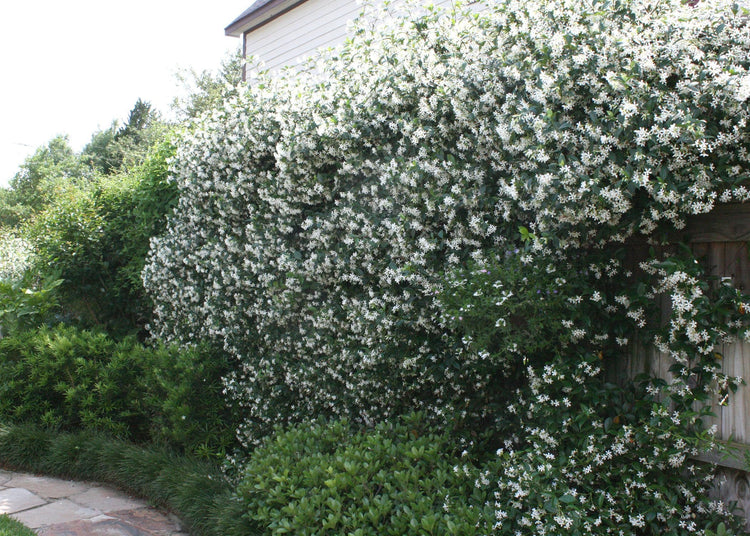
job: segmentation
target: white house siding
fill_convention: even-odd
[[[307,0],[307,1],[260,26],[244,33],[244,48],[246,56],[257,58],[267,69],[275,71],[288,66],[297,66],[301,59],[318,49],[334,46],[343,42],[346,36],[347,24],[358,16],[362,10],[362,5],[355,0]],[[452,6],[452,0],[434,0],[436,6]]]
[[[245,34],[245,53],[262,61],[267,69],[276,70],[285,66],[296,66],[299,60],[319,48],[332,46],[345,41],[347,22],[353,20],[361,11],[362,7],[354,0],[308,0],[284,14]]]

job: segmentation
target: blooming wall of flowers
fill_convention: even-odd
[[[746,7],[718,0],[690,4],[677,1],[623,0],[489,1],[481,14],[426,9],[416,18],[383,17],[370,13],[340,49],[319,54],[307,63],[308,75],[266,76],[262,72],[245,92],[207,114],[183,134],[171,171],[181,194],[167,233],[153,241],[143,279],[155,302],[155,335],[187,344],[205,339],[220,343],[237,361],[236,372],[225,380],[228,395],[244,405],[246,420],[239,433],[247,445],[255,444],[276,424],[303,420],[320,414],[371,423],[407,410],[420,410],[434,418],[468,423],[490,423],[538,367],[555,356],[587,352],[615,360],[649,324],[655,295],[676,293],[674,321],[667,333],[642,332],[685,366],[670,392],[691,403],[699,390],[730,389],[733,380],[719,377],[709,352],[715,342],[745,333],[741,315],[708,313],[716,303],[739,303],[743,298],[729,287],[713,299],[692,272],[693,259],[681,263],[658,257],[629,272],[616,254],[632,238],[657,241],[663,232],[683,228],[688,215],[749,199],[750,26]],[[488,325],[466,322],[475,297],[482,304],[482,291],[458,292],[468,274],[490,268],[501,270],[496,281],[489,281],[492,318]],[[534,339],[538,334],[523,320],[531,312],[549,314],[552,344]],[[696,384],[694,367],[706,368],[708,376]],[[503,278],[527,270],[536,279]],[[543,298],[551,309],[522,305]]]

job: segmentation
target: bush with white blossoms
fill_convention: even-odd
[[[172,166],[182,197],[167,234],[154,242],[143,280],[156,301],[157,335],[186,342],[203,339],[220,340],[241,364],[227,384],[228,393],[247,404],[247,440],[253,442],[275,422],[325,413],[367,422],[415,405],[437,414],[464,397],[466,388],[451,382],[454,365],[444,366],[453,349],[443,341],[434,293],[441,288],[445,273],[471,260],[482,263],[487,247],[512,246],[522,223],[536,236],[535,247],[560,252],[622,241],[636,233],[651,234],[661,226],[681,227],[687,214],[710,211],[716,203],[748,198],[748,102],[742,90],[749,74],[750,31],[744,10],[728,2],[589,2],[560,0],[542,3],[517,1],[492,4],[479,16],[459,13],[451,18],[436,12],[373,30],[363,25],[343,48],[318,60],[318,76],[261,77],[248,92],[209,114],[184,137]]]
[[[496,460],[486,466],[477,486],[483,488],[495,486],[495,533],[512,535],[569,534],[703,534],[705,529],[716,528],[723,519],[741,533],[741,523],[732,519],[727,505],[708,499],[713,476],[709,466],[691,460],[711,443],[706,436],[686,434],[682,421],[684,413],[668,409],[642,390],[629,391],[602,382],[601,362],[594,356],[566,356],[537,369],[530,367],[528,371],[529,385],[516,393],[518,400],[507,409],[519,415],[522,426],[520,441],[510,441],[498,451]]]
[[[25,272],[31,265],[32,248],[30,243],[23,238],[9,234],[0,234],[0,281],[7,283],[11,283],[22,279]]]
[[[725,282],[711,282],[700,263],[677,256],[643,262],[644,273],[635,283],[616,253],[596,264],[597,254],[587,254],[583,268],[581,259],[553,262],[541,253],[530,257],[521,252],[507,251],[488,260],[482,268],[470,267],[455,273],[439,298],[446,312],[444,326],[462,335],[463,348],[458,351],[478,384],[473,400],[491,417],[501,446],[496,458],[485,466],[476,487],[495,491],[495,533],[520,535],[555,534],[697,534],[724,521],[740,530],[726,506],[708,498],[713,476],[711,466],[694,462],[697,455],[718,448],[713,431],[705,422],[711,411],[710,399],[718,394],[726,400],[737,386],[737,379],[722,374],[714,347],[747,334],[747,322],[743,320],[745,296]],[[617,367],[629,366],[627,337],[635,334],[672,358],[669,381],[644,374],[620,385],[605,381],[607,364],[616,377]],[[659,295],[669,295],[673,308],[670,322],[660,325]]]
[[[593,510],[569,490],[580,490],[586,463],[595,471],[594,457],[624,447],[637,462],[649,441],[660,441],[660,454],[619,484],[620,496],[637,493],[662,467],[685,468],[691,447],[709,440],[689,406],[717,390],[731,391],[736,382],[719,374],[710,346],[746,332],[740,305],[748,300],[732,289],[700,287],[703,276],[683,269],[695,265],[688,253],[663,254],[629,270],[626,240],[657,241],[666,232],[682,229],[688,215],[709,212],[719,204],[749,200],[750,28],[747,8],[727,1],[575,0],[488,2],[481,14],[428,10],[416,18],[396,18],[376,27],[363,21],[343,47],[312,59],[305,75],[259,76],[246,92],[210,112],[184,134],[172,165],[181,200],[165,234],[154,241],[143,281],[155,300],[155,335],[187,344],[205,339],[220,343],[237,361],[237,371],[226,379],[226,392],[244,407],[246,419],[239,435],[247,445],[255,444],[277,424],[292,423],[324,415],[367,425],[413,409],[466,433],[468,445],[478,424],[516,436],[497,464],[530,463],[547,428],[582,434],[603,429],[587,453],[570,446],[553,482],[562,491],[543,522],[531,516],[522,473],[488,476],[486,485],[498,487],[498,507],[522,533],[560,533],[571,523],[579,528],[637,534],[659,522],[677,534],[695,533],[695,526],[663,505],[689,505],[700,484],[688,478],[687,491],[673,499],[656,497],[653,515],[632,510],[633,521],[605,504],[600,524],[568,522],[567,506],[590,514]],[[631,349],[636,337],[641,344],[654,344],[679,362],[671,385],[646,379],[638,387],[649,404],[627,421],[638,449],[631,451],[624,425],[612,434],[600,407],[585,426],[549,420],[532,404],[514,414],[506,410],[512,397],[546,397],[556,408],[565,401],[536,389],[538,375],[552,362],[570,375],[585,354],[616,366]],[[627,389],[611,396],[594,373],[576,403],[593,405],[598,396],[608,409]],[[665,293],[673,298],[672,324],[660,332],[656,299]],[[667,433],[661,403],[676,394],[677,431]],[[689,514],[711,526],[712,507],[690,506]],[[500,504],[509,491],[520,493],[514,514]]]

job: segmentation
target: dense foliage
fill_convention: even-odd
[[[81,185],[86,183],[91,175],[90,171],[70,146],[67,136],[57,136],[41,147],[22,164],[19,170],[10,182],[9,189],[0,190],[0,226],[9,229],[27,221],[43,209],[63,191],[70,186],[76,184]]]
[[[169,443],[172,447],[206,455],[214,455],[232,448],[236,415],[223,401],[221,377],[231,369],[223,356],[203,348],[180,350],[160,346],[148,349],[129,337],[119,342],[104,334],[78,330],[72,327],[60,326],[25,331],[0,339],[0,422],[13,423],[33,422],[66,430],[86,429],[106,432],[140,442]]]
[[[172,166],[181,199],[165,235],[155,240],[143,279],[156,304],[156,335],[184,344],[212,339],[237,358],[241,367],[226,379],[227,392],[244,406],[243,442],[256,445],[275,425],[326,416],[367,427],[417,409],[471,452],[491,452],[501,446],[476,483],[477,489],[492,492],[493,530],[500,534],[581,533],[641,533],[692,534],[716,529],[728,513],[703,499],[705,480],[693,475],[689,457],[715,444],[705,418],[714,395],[729,396],[738,380],[722,375],[715,345],[746,337],[745,296],[728,284],[712,283],[689,249],[657,248],[642,258],[624,253],[631,239],[655,245],[685,224],[688,215],[711,211],[717,204],[749,200],[750,32],[747,9],[727,1],[510,1],[488,3],[480,14],[427,11],[417,18],[394,18],[375,29],[364,20],[343,48],[313,59],[305,76],[259,77],[247,93],[225,101],[182,137]],[[618,367],[638,348],[654,349],[672,360],[669,377],[606,383],[598,363]],[[292,522],[296,514],[281,507],[268,518],[275,528]],[[325,524],[324,507],[315,512],[315,527]]]
[[[435,435],[417,414],[389,423],[381,423],[372,430],[356,433],[346,421],[327,423],[323,421],[290,429],[271,436],[251,454],[238,490],[252,518],[268,527],[268,534],[325,535],[355,534],[361,536],[421,534],[442,535],[488,534],[493,520],[481,510],[487,502],[487,494],[473,485],[479,471],[456,455],[451,455],[452,446],[448,437]]]
[[[175,188],[167,179],[168,168],[167,161],[174,149],[167,140],[155,145],[141,164],[124,172],[99,178],[82,188],[72,188],[59,197],[30,224],[27,232],[35,248],[34,269],[39,273],[53,273],[62,279],[63,311],[65,318],[90,326],[104,327],[112,333],[142,332],[151,315],[151,302],[145,295],[140,275],[148,252],[150,238],[163,230],[167,215],[175,203]]]
[[[707,431],[696,433],[694,427],[696,412],[671,410],[643,385],[631,390],[602,382],[601,360],[595,355],[566,355],[540,367],[528,367],[528,385],[516,391],[516,401],[506,410],[519,416],[521,427],[515,440],[508,440],[495,459],[483,467],[479,480],[487,483],[494,496],[494,534],[667,534],[671,535],[700,534],[724,521],[737,531],[742,532],[742,521],[732,520],[726,504],[708,498],[713,479],[712,468],[692,459],[714,445]]]
[[[59,302],[56,290],[62,281],[49,276],[40,280],[29,272],[35,261],[35,256],[31,242],[11,231],[0,232],[0,337],[35,328],[51,320],[58,311]]]
[[[308,423],[270,434],[249,456],[238,491],[251,518],[267,527],[267,534],[460,534],[464,535],[615,534],[700,534],[727,529],[742,533],[742,523],[732,517],[724,504],[708,499],[712,478],[711,467],[689,460],[712,444],[706,434],[686,433],[679,420],[686,414],[668,410],[644,387],[626,389],[604,382],[599,355],[551,359],[545,366],[527,368],[528,384],[513,393],[515,401],[506,410],[517,417],[521,426],[489,460],[473,460],[467,451],[458,456],[451,436],[435,434],[422,418],[413,415],[358,432],[346,421]]]
[[[135,439],[164,442],[201,454],[225,452],[235,431],[245,450],[236,461],[242,480],[231,512],[259,522],[271,533],[435,534],[708,534],[742,530],[723,504],[706,498],[711,472],[690,460],[718,444],[709,420],[712,404],[728,401],[740,380],[721,373],[719,345],[750,339],[746,314],[750,299],[728,281],[713,280],[690,249],[664,245],[690,216],[749,199],[750,29],[748,8],[722,0],[683,3],[676,0],[506,0],[486,3],[482,12],[443,13],[430,7],[408,18],[368,12],[344,47],[318,56],[292,76],[259,76],[245,93],[202,78],[202,94],[183,102],[184,114],[195,119],[174,143],[163,143],[141,166],[131,167],[121,152],[150,112],[142,102],[125,128],[99,133],[87,149],[82,181],[67,180],[64,140],[32,160],[0,203],[0,218],[29,221],[35,256],[11,235],[2,245],[17,259],[2,267],[14,327],[0,343],[0,419],[39,421],[65,429],[104,430]],[[29,329],[49,320],[52,293],[35,302],[43,276],[59,276],[63,319],[103,327],[118,337],[67,327]],[[643,350],[669,359],[668,375],[624,378],[619,369]],[[183,345],[145,347],[123,334],[143,326],[149,316],[141,281],[155,304],[154,338]],[[164,481],[183,477],[152,470],[150,476]],[[648,254],[636,254],[635,241],[652,247]],[[148,241],[152,250],[140,280]],[[242,407],[235,413],[223,396]],[[37,268],[32,282],[24,267]]]
[[[151,147],[162,139],[167,128],[161,120],[157,111],[147,102],[138,99],[129,114],[127,121],[121,127],[116,121],[107,129],[96,132],[81,153],[81,160],[87,164],[94,170],[105,175],[114,173],[123,168],[129,168],[140,163],[144,158]]]
[[[242,361],[243,367],[228,383],[229,392],[247,406],[246,441],[255,442],[279,419],[294,421],[320,414],[348,416],[359,422],[371,422],[415,405],[431,414],[456,414],[470,392],[472,374],[460,374],[465,361],[456,359],[456,339],[434,320],[445,316],[434,296],[462,264],[487,262],[489,248],[513,250],[520,246],[519,227],[524,225],[530,246],[522,259],[530,266],[538,255],[587,259],[588,252],[639,233],[655,237],[658,230],[683,227],[686,214],[709,211],[715,203],[747,198],[748,52],[750,32],[742,9],[725,2],[567,2],[501,2],[479,16],[427,13],[422,19],[396,22],[387,31],[361,28],[350,43],[318,66],[323,75],[259,80],[247,94],[226,102],[181,140],[174,166],[181,201],[166,235],[156,241],[144,278],[156,302],[157,334],[173,341],[217,340]],[[628,326],[646,322],[645,313],[623,296],[634,286],[621,267],[597,264],[586,281],[587,292],[568,296],[569,300],[593,300]],[[577,341],[601,347],[616,342],[607,327],[568,324]]]
[[[202,345],[180,350],[151,341],[148,347],[138,342],[133,333],[144,339],[152,308],[143,291],[141,274],[151,236],[161,233],[175,201],[176,186],[167,180],[168,161],[172,154],[171,129],[148,103],[138,100],[126,122],[95,133],[81,153],[74,152],[63,135],[54,139],[26,160],[8,188],[0,189],[0,464],[71,477],[110,481],[177,511],[194,534],[252,535],[252,527],[240,517],[242,504],[232,500],[230,483],[218,473],[217,464],[234,445],[238,416],[226,403],[221,380],[232,369],[226,355]],[[198,91],[184,101],[190,115],[236,89],[222,85],[234,78],[235,61],[216,78],[205,72],[198,82]],[[27,421],[46,427],[24,435]],[[112,435],[138,442],[139,447],[113,440]],[[159,445],[157,452],[142,449],[143,443]],[[194,461],[195,456],[209,459],[208,463]]]

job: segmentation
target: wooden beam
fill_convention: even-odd
[[[694,460],[713,464],[719,466],[748,472],[748,466],[746,462],[746,453],[750,452],[750,445],[748,445],[732,442],[727,442],[721,441],[722,447],[722,452],[714,451],[697,455],[693,458]]]
[[[687,234],[691,243],[721,242],[737,242],[750,241],[750,204],[733,203],[717,205],[711,213],[690,216],[687,220]]]

